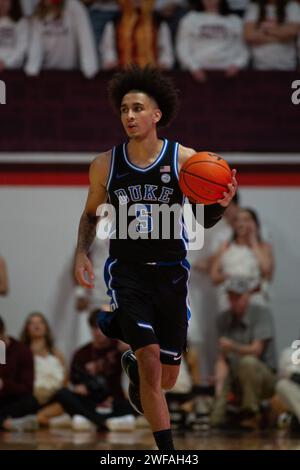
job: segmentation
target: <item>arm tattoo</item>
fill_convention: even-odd
[[[81,252],[88,253],[90,247],[94,240],[96,233],[96,228],[98,217],[90,215],[84,213],[81,217],[79,226],[77,247],[76,251],[77,253]]]

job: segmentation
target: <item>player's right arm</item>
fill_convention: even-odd
[[[106,202],[107,198],[107,187],[106,189],[110,167],[111,155],[111,151],[109,151],[99,155],[90,165],[89,176],[90,183],[88,195],[85,207],[81,217],[78,232],[78,237],[75,260],[75,278],[80,285],[87,288],[93,288],[94,286],[93,282],[94,278],[93,267],[88,255],[89,250],[91,245],[94,240],[96,233],[96,227],[98,220],[98,216],[96,215],[97,209],[100,205]],[[86,279],[86,273],[88,277]]]

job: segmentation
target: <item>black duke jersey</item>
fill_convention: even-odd
[[[130,162],[127,152],[127,144],[125,143],[113,148],[111,164],[107,188],[110,202],[115,210],[115,222],[111,233],[110,246],[110,257],[133,263],[166,263],[179,262],[186,257],[186,238],[181,207],[184,201],[184,197],[180,189],[178,181],[178,144],[164,139],[163,147],[159,155],[152,164],[144,168],[138,167]],[[171,212],[167,209],[175,204],[177,208]],[[163,208],[168,210],[163,213]]]

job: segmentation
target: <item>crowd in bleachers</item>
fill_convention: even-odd
[[[6,359],[0,370],[0,429],[8,431],[33,431],[42,426],[47,427],[52,425],[69,426],[76,430],[91,429],[111,429],[133,426],[134,422],[133,412],[124,394],[121,383],[121,355],[128,347],[116,341],[104,337],[97,325],[98,310],[93,310],[89,316],[89,322],[92,341],[74,352],[70,367],[66,367],[63,355],[56,349],[52,332],[45,316],[39,312],[31,313],[25,322],[20,341],[8,336],[4,322],[0,317],[0,340],[6,344]],[[115,417],[125,417],[121,422]]]
[[[80,69],[86,78],[93,78],[100,70],[114,70],[132,63],[142,66],[150,63],[166,70],[176,67],[190,72],[197,81],[206,81],[208,70],[222,70],[227,77],[235,76],[241,69],[249,67],[259,70],[294,70],[299,66],[300,48],[300,5],[297,1],[274,0],[104,0],[0,0],[0,71],[7,69],[24,69],[27,75],[36,76],[44,69],[67,70]]]

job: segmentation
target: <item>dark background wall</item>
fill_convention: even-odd
[[[284,72],[264,72],[246,71],[232,79],[225,79],[222,73],[211,73],[206,84],[198,84],[187,73],[179,72],[173,74],[177,86],[180,91],[181,108],[178,116],[170,128],[161,132],[168,137],[175,138],[186,145],[199,149],[211,149],[215,151],[240,152],[300,152],[300,106],[293,105],[291,99],[292,92],[291,83],[298,78],[296,73]],[[21,72],[11,71],[1,74],[0,78],[5,81],[7,89],[7,105],[0,105],[0,151],[86,151],[97,152],[109,149],[114,144],[125,138],[117,117],[111,111],[106,94],[107,83],[111,75],[102,73],[89,82],[76,72],[46,72],[38,78],[28,78]]]

